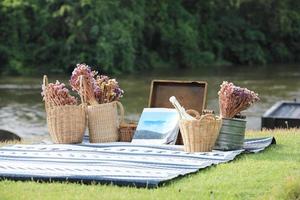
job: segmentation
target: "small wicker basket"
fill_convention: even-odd
[[[120,142],[131,142],[134,135],[135,131],[137,127],[137,123],[124,123],[124,122],[120,124],[119,129],[119,136]]]
[[[184,146],[184,150],[187,152],[205,152],[212,151],[213,148],[219,133],[221,125],[221,118],[217,117],[216,117],[212,114],[201,115],[200,119],[194,120],[180,120],[180,130],[182,135]]]
[[[185,111],[193,117],[197,119],[200,119],[200,115],[201,116],[198,111],[192,109],[189,109]],[[177,137],[176,145],[181,145],[185,144],[183,142],[182,134],[180,130]]]

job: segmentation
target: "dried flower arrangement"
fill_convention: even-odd
[[[251,105],[259,100],[258,94],[245,88],[243,88],[236,86],[233,83],[225,81],[221,84],[220,89],[219,93],[218,91],[219,99],[220,113],[221,117],[226,118],[232,118],[236,115],[250,107]]]
[[[61,83],[58,81],[55,82],[57,83],[49,83],[47,86],[43,85],[42,87],[42,91],[41,95],[42,95],[44,101],[47,102],[48,105],[53,106],[75,105],[77,105],[77,99],[69,94],[69,90],[65,87],[65,84]]]
[[[116,79],[110,79],[108,76],[102,75],[98,76],[96,78],[97,91],[96,89],[95,94],[96,99],[100,104],[104,103],[108,103],[113,101],[117,101],[123,96],[124,92],[119,86],[118,81],[117,83]]]
[[[85,84],[85,92],[84,96],[87,102],[91,103],[95,103],[95,97],[94,93],[97,89],[97,85],[96,87],[94,76],[98,73],[96,71],[92,71],[90,67],[88,65],[84,64],[77,64],[75,69],[73,71],[69,82],[71,86],[73,91],[80,92],[80,77],[82,74],[85,78],[86,79]]]
[[[108,103],[113,101],[117,101],[123,96],[124,92],[120,87],[116,79],[111,79],[107,76],[103,75],[96,75],[99,73],[95,71],[92,71],[90,67],[88,65],[84,64],[77,64],[77,65],[72,74],[70,81],[73,90],[79,92],[79,76],[83,74],[86,79],[85,83],[85,93],[84,95],[87,102],[87,103],[91,104],[95,104],[95,102],[100,104],[104,103]]]

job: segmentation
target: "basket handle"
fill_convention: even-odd
[[[47,91],[44,95],[46,96],[44,96],[45,100],[44,99],[45,103],[45,107],[46,113],[48,109],[54,107],[52,106],[56,105],[56,101],[50,98],[48,98],[47,93]],[[44,75],[43,78],[43,88],[44,86],[46,91],[46,87],[48,86],[48,79],[47,75]]]
[[[123,105],[118,101],[115,101],[117,106],[118,108],[119,106],[121,118],[120,119],[119,125],[125,123],[124,118],[124,113],[125,113]]]
[[[84,75],[82,75],[79,77],[80,85],[80,89],[79,93],[81,93],[81,97],[82,103],[83,101],[85,105],[98,105],[98,103],[95,97],[94,93],[90,94],[89,94],[91,99],[88,100],[87,95],[88,97],[88,92],[89,92],[91,91],[87,91],[87,84],[86,79]]]
[[[48,86],[48,79],[47,75],[44,75],[43,78],[43,86],[46,91],[46,87]],[[45,103],[45,107],[46,113],[49,107],[49,104],[48,100],[46,96],[46,94],[43,95],[45,95],[44,98]]]
[[[209,113],[209,114],[202,115],[200,118],[200,120],[204,119],[204,118],[216,120],[218,118],[213,114]]]
[[[86,103],[85,94],[85,79],[83,75],[82,75],[79,77],[80,81],[79,79],[80,83],[79,94],[81,101],[81,103],[82,105],[86,105],[87,101]]]
[[[191,109],[185,111],[187,112],[187,113],[191,115],[193,115],[191,116],[197,119],[199,119],[201,116],[198,111]]]
[[[43,78],[43,85],[45,88],[48,84],[48,80],[47,75],[44,75]]]

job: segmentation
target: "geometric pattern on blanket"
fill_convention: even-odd
[[[67,181],[87,183],[110,183],[118,185],[123,185],[141,187],[157,187],[168,181],[180,176],[195,172],[199,170],[213,165],[230,161],[243,152],[254,153],[260,152],[276,141],[272,136],[268,138],[250,139],[245,141],[243,150],[229,151],[219,151],[192,153],[187,153],[183,151],[183,147],[178,145],[137,145],[129,143],[112,143],[92,144],[86,143],[75,145],[53,144],[17,145],[7,146],[0,148],[0,178],[15,180],[26,180]]]

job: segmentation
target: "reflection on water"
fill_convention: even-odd
[[[233,81],[235,84],[246,87],[259,93],[262,100],[245,112],[247,116],[247,129],[260,129],[261,115],[272,105],[276,102],[282,100],[292,100],[296,99],[300,100],[300,66],[281,66],[258,67],[235,67],[207,68],[200,70],[195,69],[182,71],[174,70],[156,71],[155,72],[118,77],[121,87],[126,91],[122,102],[126,110],[126,118],[129,120],[138,120],[140,114],[143,108],[147,107],[150,89],[151,79],[158,79],[181,80],[199,80],[208,82],[207,108],[212,109],[218,112],[218,98],[217,93],[219,86],[223,80]],[[2,77],[0,80],[0,129],[4,129],[12,131],[26,138],[31,138],[37,135],[46,135],[47,132],[44,109],[40,94],[40,87],[42,80],[42,75],[41,78],[17,77]],[[66,83],[67,83],[67,76],[63,78],[54,77]],[[53,77],[50,76],[49,81],[54,81]]]

